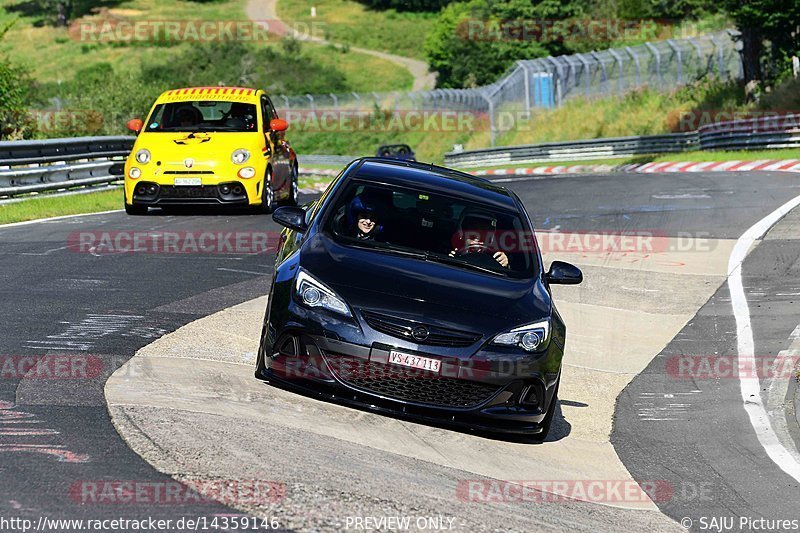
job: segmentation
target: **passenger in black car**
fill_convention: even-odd
[[[353,236],[362,240],[375,240],[384,228],[379,224],[380,218],[375,205],[370,200],[363,195],[358,195],[349,203],[347,216],[348,220],[348,226]]]

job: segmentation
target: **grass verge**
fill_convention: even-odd
[[[399,13],[393,10],[371,10],[355,1],[347,0],[280,0],[277,6],[279,17],[288,24],[303,27],[319,27],[323,35],[315,35],[334,42],[372,49],[413,58],[424,59],[423,46],[427,34],[436,19],[436,13],[419,13],[405,12]],[[316,7],[316,17],[311,17],[311,7]]]
[[[122,208],[122,194],[121,190],[116,190],[48,197],[44,195],[39,198],[8,204],[0,204],[0,224],[5,224],[58,216],[98,212]]]
[[[615,166],[627,164],[642,164],[652,162],[680,162],[743,161],[770,160],[800,159],[800,149],[784,149],[780,150],[742,151],[698,151],[669,154],[638,155],[625,158],[600,159],[577,161],[558,161],[534,163],[511,163],[507,164],[465,168],[463,170],[471,171],[495,169],[522,168],[531,168],[553,166],[593,165],[608,165]]]

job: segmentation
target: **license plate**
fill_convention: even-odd
[[[183,178],[174,178],[174,186],[200,186],[202,183],[202,179],[198,177],[199,178]]]
[[[441,361],[434,359],[394,351],[390,351],[389,363],[439,373],[441,366]]]

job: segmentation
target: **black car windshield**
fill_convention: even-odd
[[[529,278],[538,274],[533,232],[525,225],[518,213],[452,196],[435,193],[420,189],[397,188],[354,181],[338,197],[323,226],[323,231],[340,244],[445,264],[458,268],[518,278]]]
[[[257,131],[257,122],[256,105],[247,103],[224,101],[183,101],[157,105],[145,128],[146,132],[196,132],[200,131],[251,132]]]

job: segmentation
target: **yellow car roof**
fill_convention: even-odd
[[[170,90],[161,94],[155,103],[165,103],[186,101],[207,100],[214,100],[258,103],[261,91],[252,88],[232,87],[195,87]]]

